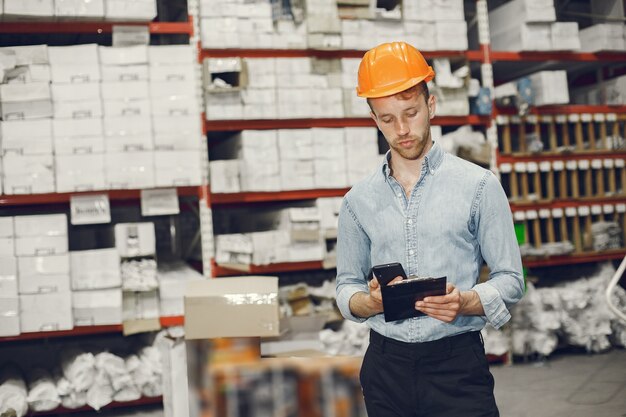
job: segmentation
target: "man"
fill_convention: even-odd
[[[399,416],[460,417],[499,416],[493,393],[493,378],[489,370],[479,332],[487,322],[498,329],[510,319],[509,308],[522,297],[524,290],[521,261],[508,202],[498,180],[491,172],[444,152],[441,146],[431,141],[430,120],[435,116],[436,100],[429,93],[426,83],[434,78],[434,72],[415,48],[403,42],[381,44],[364,55],[359,68],[357,93],[368,100],[372,117],[388,142],[390,149],[381,167],[351,189],[344,199],[339,218],[337,277],[337,303],[345,318],[358,322],[365,322],[370,328],[370,343],[361,367],[361,382],[368,414],[373,417]],[[425,277],[447,276],[447,295],[428,297],[414,306],[425,316],[385,323],[380,286],[376,279],[367,282],[371,266],[400,261],[407,274]],[[483,258],[491,269],[488,282],[477,283]]]

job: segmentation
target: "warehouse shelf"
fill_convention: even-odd
[[[541,258],[543,257],[527,257],[523,259],[523,265],[530,268],[535,267],[544,267],[568,265],[572,264],[591,263],[622,259],[626,254],[626,250],[623,249],[600,252],[595,252],[567,255],[556,256]]]
[[[209,58],[239,57],[248,58],[273,58],[282,57],[286,58],[311,57],[331,59],[350,58],[362,58],[366,51],[356,50],[332,50],[310,49],[210,49],[201,49],[200,55],[200,59]],[[465,58],[471,61],[481,61],[483,57],[482,51],[467,50],[469,51],[421,51],[426,59],[450,57]]]
[[[313,128],[317,127],[328,128],[357,127],[376,127],[374,121],[370,118],[310,118],[308,119],[274,119],[252,120],[205,120],[204,124],[205,132],[216,131],[234,131],[254,129],[286,129]],[[431,122],[432,125],[448,126],[457,126],[467,124],[485,126],[491,123],[489,116],[468,115],[470,116],[436,116]]]
[[[161,395],[156,397],[143,397],[135,401],[121,402],[113,402],[101,408],[103,409],[120,408],[129,408],[150,405],[163,404],[163,399]],[[84,406],[73,409],[63,407],[59,407],[49,411],[35,412],[31,411],[26,414],[26,417],[59,415],[69,413],[75,413],[95,411],[91,406]]]
[[[213,206],[232,204],[287,201],[304,200],[331,197],[343,197],[349,190],[349,188],[341,188],[337,189],[321,189],[299,190],[288,191],[266,192],[253,192],[231,193],[217,193],[211,194],[210,201]]]
[[[131,26],[147,26],[151,34],[183,34],[193,36],[193,24],[190,16],[190,20],[185,22],[131,22],[117,21],[113,22],[63,21],[31,21],[11,22],[3,21],[0,25],[0,33],[7,34],[33,34],[64,33],[68,34],[75,33],[95,34],[110,33],[113,31],[113,27],[118,25]]]
[[[102,325],[98,326],[77,326],[70,330],[23,333],[17,336],[0,337],[0,343],[3,342],[19,341],[45,339],[51,338],[72,337],[103,334],[118,333],[123,333],[123,325]],[[184,316],[176,316],[172,317],[160,317],[160,323],[162,327],[170,327],[179,326],[184,324]]]
[[[141,198],[141,190],[132,189],[134,190],[108,190],[83,192],[65,193],[35,194],[11,195],[0,195],[0,206],[38,205],[43,204],[55,204],[70,203],[70,196],[75,196],[95,194],[107,194],[110,200],[135,200]],[[176,187],[178,196],[198,196],[200,193],[199,186],[190,186],[186,187]]]
[[[621,196],[609,197],[593,197],[573,199],[569,200],[563,199],[555,199],[554,201],[542,202],[535,202],[531,201],[525,202],[510,202],[511,212],[547,209],[554,209],[559,208],[563,209],[571,207],[584,207],[598,205],[613,205],[622,203],[622,204],[626,203],[626,196],[622,195]]]
[[[542,116],[549,115],[572,114],[597,114],[595,113],[609,114],[613,113],[618,114],[626,114],[626,105],[585,105],[570,104],[566,105],[560,105],[534,106],[530,108],[529,114]],[[497,108],[495,113],[499,115],[518,115],[516,109],[512,108]],[[626,60],[626,53],[623,58]]]
[[[245,274],[275,274],[279,273],[303,271],[314,270],[320,270],[324,269],[323,261],[307,261],[305,262],[300,262],[280,263],[264,265],[222,265],[214,264],[212,269],[214,277],[220,277],[235,276]]]
[[[600,151],[568,152],[569,153],[557,153],[543,152],[534,154],[522,153],[514,153],[510,155],[504,155],[500,154],[497,158],[498,164],[507,163],[513,164],[517,162],[533,162],[554,161],[563,160],[561,161],[581,160],[604,159],[626,159],[626,150],[610,151],[602,150]]]
[[[490,51],[489,55],[491,62],[502,61],[518,61],[522,62],[535,61],[545,62],[546,61],[563,61],[586,62],[622,62],[626,61],[626,53],[622,52],[607,52],[589,53],[585,52],[547,51],[523,52],[499,51]]]

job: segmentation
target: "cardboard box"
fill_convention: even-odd
[[[67,253],[68,249],[68,241],[67,236],[31,236],[29,237],[17,237],[15,240],[15,255],[19,257],[22,256],[44,256]]]
[[[185,293],[185,329],[186,339],[195,339],[220,337],[277,336],[279,331],[278,277],[232,277],[226,280],[207,280],[190,282]],[[206,320],[207,317],[228,317],[228,320]],[[249,319],[254,316],[254,320]]]
[[[104,152],[104,135],[102,119],[53,119],[54,150],[57,158],[62,155],[85,154],[95,154]]]
[[[131,116],[123,117],[104,117],[104,124],[105,148],[107,153],[129,151],[141,151],[150,150],[154,148],[152,136],[152,125],[150,116]]]
[[[314,156],[313,139],[311,129],[282,129],[278,131],[278,145],[280,157],[281,160],[312,160]]]
[[[151,105],[152,114],[154,118],[172,117],[189,116],[195,117],[199,124],[200,120],[198,116],[200,113],[200,109],[198,104],[198,100],[196,97],[188,96],[181,96],[179,97],[171,97],[168,99],[164,99],[152,100]]]
[[[10,153],[4,156],[2,160],[4,169],[3,188],[4,194],[30,194],[51,193],[55,191],[53,162],[53,158],[51,154],[47,155],[28,155],[26,156]]]
[[[15,60],[14,66],[26,66],[36,64],[49,64],[48,53],[48,46],[44,44],[42,45],[14,46],[4,47],[0,48],[0,54],[4,52],[14,56]]]
[[[111,46],[113,47],[99,45],[98,49],[100,64],[103,66],[119,66],[143,64],[148,64],[148,47],[145,45],[123,46]]]
[[[155,182],[155,172],[153,156],[153,152],[113,152],[105,154],[105,167],[106,183],[107,189],[131,189],[154,188]]]
[[[145,81],[127,81],[123,82],[105,82],[101,83],[101,96],[104,101],[143,99],[150,99],[150,93],[149,82]]]
[[[77,119],[86,118],[91,120],[103,118],[103,111],[101,99],[96,100],[82,101],[70,101],[54,102],[53,105],[54,119]]]
[[[72,293],[72,300],[74,323],[75,326],[115,325],[122,323],[122,290],[119,288],[103,289],[84,291],[76,291]]]
[[[280,191],[280,167],[278,163],[267,163],[267,161],[245,161],[239,160],[240,166],[240,183],[242,191]]]
[[[5,216],[4,217],[0,217],[0,237],[13,237],[15,236],[14,225],[14,221],[13,217]]]
[[[123,321],[151,319],[157,319],[160,317],[158,293],[155,289],[154,291],[140,292],[123,292],[122,309],[122,317]]]
[[[529,75],[534,96],[534,105],[538,106],[554,104],[565,104],[569,103],[569,98],[567,76],[567,72],[563,70],[559,71],[542,71]]]
[[[76,251],[70,252],[71,272],[71,282],[72,290],[91,290],[113,288],[121,286],[120,266],[120,257],[116,248],[110,248],[108,249],[99,249],[83,251]]]
[[[0,298],[12,298],[18,296],[17,263],[17,259],[13,256],[2,256],[0,259]]]
[[[105,0],[105,18],[112,20],[150,21],[154,19],[157,15],[156,0],[135,0],[131,2],[124,0]]]
[[[434,0],[434,19],[437,21],[465,21],[464,8],[463,0]]]
[[[493,49],[503,51],[546,51],[552,49],[551,34],[551,25],[548,23],[521,23],[512,27],[507,31],[496,33],[491,32],[491,40]]]
[[[612,51],[623,51],[626,47],[626,41],[624,37],[624,25],[621,23],[603,23],[587,27],[579,32],[581,46],[581,50],[585,52]]]
[[[174,65],[150,66],[150,80],[156,82],[167,82],[174,81],[195,83],[196,77],[195,69],[192,63],[180,65]]]
[[[153,45],[148,47],[148,61],[151,66],[155,66],[184,65],[188,65],[192,66],[196,61],[196,49],[188,45]]]
[[[21,17],[49,17],[54,16],[54,5],[53,0],[4,0],[4,15],[8,17],[12,16]]]
[[[76,84],[51,84],[50,86],[51,96],[54,103],[72,101],[84,101],[101,100],[101,90],[100,83],[94,83],[86,83],[78,85]]]
[[[13,237],[0,237],[0,257],[13,257],[15,254],[15,238]]]
[[[150,256],[156,253],[155,229],[153,223],[119,223],[114,226],[115,236],[116,248],[120,257],[127,257]]]
[[[4,120],[17,120],[39,118],[46,118],[52,116],[52,104],[50,94],[49,84],[45,82],[37,82],[25,84],[0,84],[0,117]]]
[[[435,23],[436,40],[437,50],[468,50],[467,22],[463,21],[439,21]]]
[[[70,292],[70,263],[68,254],[61,254],[52,256],[18,257],[19,283],[19,294],[25,294]]]
[[[147,82],[150,78],[147,64],[136,64],[134,65],[103,65],[101,69],[102,82],[106,83],[111,82],[135,82],[142,81]]]
[[[556,21],[556,13],[553,1],[549,0],[544,1],[540,0],[513,0],[494,9],[489,12],[489,21],[490,31],[492,34],[505,32],[521,23],[534,23],[538,22],[547,23]]]
[[[7,84],[18,83],[26,84],[43,82],[49,85],[51,81],[51,77],[50,66],[46,64],[31,64],[31,65],[20,67],[20,71],[7,73]],[[12,66],[3,64],[5,72]],[[5,60],[6,56],[2,58]]]
[[[149,84],[150,96],[153,100],[158,99],[163,99],[167,98],[170,99],[183,96],[184,97],[196,97],[196,84],[194,80],[190,81],[185,81],[171,80],[169,81],[151,81]]]
[[[151,115],[151,101],[147,98],[138,99],[117,100],[104,100],[103,103],[104,117],[108,118],[111,117],[143,117]]]
[[[171,187],[201,185],[202,181],[202,153],[198,151],[154,151],[155,165],[155,183],[157,187]]]
[[[312,128],[311,132],[313,139],[314,152],[312,157],[316,160],[327,159],[340,159],[345,158],[345,154],[346,150],[345,146],[344,131],[343,129],[325,128]]]
[[[312,189],[315,187],[314,174],[314,164],[313,160],[284,160],[280,162],[281,190],[301,190]]]
[[[185,265],[179,265],[172,267],[161,268],[158,270],[159,292],[161,316],[180,316],[184,315],[184,301],[185,289],[189,282],[204,280],[203,276],[191,268]]]
[[[106,189],[105,180],[104,154],[88,154],[84,155],[57,155],[55,168],[56,170],[56,188],[58,193],[100,190]]]
[[[551,37],[552,49],[558,51],[579,50],[581,47],[577,22],[555,22],[551,24]]]
[[[53,83],[74,83],[78,84],[99,82],[101,79],[100,67],[96,64],[77,64],[71,65],[64,65],[60,64],[51,66],[51,77]]]
[[[338,159],[334,160],[330,159],[320,160],[314,160],[315,178],[315,188],[342,188],[347,187],[348,183],[347,178],[346,163],[345,159]]]
[[[55,0],[55,15],[59,17],[70,17],[93,18],[100,18],[104,17],[104,0]]]
[[[43,215],[38,215],[18,216],[14,217],[14,228],[16,237],[45,236],[67,236],[67,216],[64,214],[47,214]]]
[[[51,46],[47,48],[50,66],[69,66],[81,64],[87,64],[99,66],[98,48],[98,44],[81,44],[83,45],[63,46]]]
[[[16,295],[15,297],[0,297],[0,337],[17,336],[21,333],[20,328],[19,303],[19,299]]]
[[[210,161],[209,166],[211,191],[214,193],[237,193],[241,191],[239,180],[239,160],[224,160]]]
[[[36,294],[20,295],[20,323],[21,331],[25,333],[47,331],[69,330],[73,329],[72,304],[71,292],[58,292],[60,293],[42,294]]]
[[[38,119],[36,120],[20,120],[4,121],[0,123],[0,138],[2,142],[2,155],[15,154],[20,156],[29,155],[52,155],[52,124],[50,119]],[[12,174],[11,170],[5,165],[4,174]]]

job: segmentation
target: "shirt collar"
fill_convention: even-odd
[[[425,168],[427,173],[428,171],[432,176],[441,164],[443,160],[444,154],[443,148],[437,142],[433,141],[433,145],[426,156],[424,160],[423,169]],[[389,164],[391,157],[391,153],[389,149],[385,155],[382,166],[382,171],[387,179],[391,175],[391,169]]]

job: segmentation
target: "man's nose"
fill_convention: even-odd
[[[407,121],[403,119],[398,119],[396,123],[395,130],[396,128],[396,134],[399,136],[403,136],[407,135],[410,131],[409,125]]]

